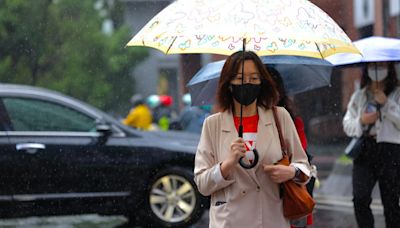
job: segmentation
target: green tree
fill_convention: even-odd
[[[33,1],[19,0],[0,0],[0,82],[27,84],[35,85],[60,91],[92,104],[102,109],[122,114],[129,108],[129,97],[133,94],[134,82],[130,74],[132,68],[147,56],[147,50],[139,48],[123,48],[131,36],[128,29],[122,22],[123,9],[118,1],[64,0],[37,0]],[[112,32],[103,32],[102,27],[105,20],[112,22],[114,28]]]

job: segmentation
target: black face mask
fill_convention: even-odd
[[[241,85],[237,85],[231,84],[232,92],[234,99],[244,106],[247,106],[251,104],[255,101],[259,94],[261,88],[261,84],[255,84],[248,83]],[[241,93],[243,93],[242,98],[241,100]]]

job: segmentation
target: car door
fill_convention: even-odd
[[[10,122],[7,113],[3,104],[0,99],[0,201],[7,201],[11,200],[11,194],[15,186],[19,184],[18,180],[10,177],[15,175],[11,173],[18,169],[14,168],[10,171],[11,164],[9,164],[10,160],[11,160],[10,156],[12,155],[11,151],[13,150],[10,144],[9,139],[6,132],[10,129]],[[21,160],[20,165],[25,162]],[[28,164],[24,164],[23,167]]]
[[[11,128],[7,133],[10,145],[7,150],[2,149],[1,154],[7,154],[4,169],[10,170],[9,179],[19,180],[1,194],[13,194],[15,200],[56,199],[63,199],[110,196],[117,191],[112,184],[114,176],[119,166],[112,166],[114,162],[123,159],[117,153],[113,154],[107,147],[107,142],[101,143],[101,134],[96,131],[97,119],[63,104],[52,102],[46,100],[23,97],[3,97],[2,99],[10,120]],[[125,142],[126,146],[119,147],[121,153],[128,157],[129,146]],[[121,142],[125,137],[117,137]]]

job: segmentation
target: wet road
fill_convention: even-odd
[[[83,215],[81,216],[59,216],[39,218],[35,217],[18,219],[6,219],[0,220],[0,227],[15,228],[29,227],[32,228],[40,228],[44,227],[48,228],[52,227],[59,228],[98,228],[131,227],[125,223],[128,221],[122,216],[109,216],[87,215]],[[314,212],[314,225],[309,227],[316,228],[357,228],[354,217],[351,199],[347,197],[335,198],[319,196],[316,196],[317,206]],[[373,210],[375,217],[375,228],[385,227],[384,222],[383,211],[381,206],[379,200],[375,200],[372,205]],[[208,210],[199,222],[190,228],[204,228],[208,227]]]
[[[316,209],[314,212],[314,225],[311,227],[318,228],[357,228],[353,210],[353,204],[350,197],[335,197],[337,198],[319,196],[315,196],[317,203]],[[374,199],[371,206],[374,215],[375,221],[375,227],[380,228],[385,227],[384,222],[383,209],[380,200]]]
[[[309,228],[357,228],[353,211],[353,205],[351,199],[351,166],[338,163],[335,167],[327,179],[322,181],[321,188],[315,190],[315,198],[317,205],[314,211],[314,225]],[[87,215],[82,215],[78,216],[59,216],[39,218],[35,217],[16,219],[0,219],[0,227],[15,228],[29,227],[30,228],[54,228],[119,228],[132,227],[127,224],[127,219],[122,216],[109,216]],[[380,228],[385,227],[384,222],[383,210],[379,198],[377,191],[374,191],[374,199],[371,207],[375,216],[375,227]],[[199,222],[190,228],[208,228],[208,210]],[[139,228],[140,226],[135,227]]]
[[[320,196],[315,196],[317,203],[316,209],[314,211],[314,224],[309,228],[358,228],[354,217],[353,209],[353,205],[350,197],[338,197],[336,198]],[[375,227],[380,228],[385,227],[384,222],[383,209],[381,205],[379,200],[374,200],[371,206],[373,210],[375,221]],[[204,215],[201,221],[192,228],[204,228],[208,227],[208,216]]]

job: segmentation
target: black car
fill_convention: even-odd
[[[193,181],[193,168],[195,152],[199,136],[186,133],[170,132],[144,132],[127,127],[103,112],[89,105],[59,93],[35,87],[0,83],[0,217],[11,217],[90,213],[109,214],[124,214],[130,219],[146,220],[146,224],[151,223],[161,226],[186,226],[197,221],[208,204],[207,199],[200,195]]]

